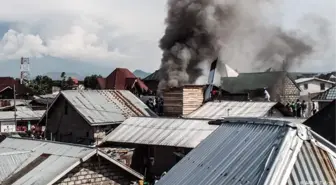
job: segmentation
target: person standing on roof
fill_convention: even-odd
[[[270,96],[267,90],[266,91],[266,86],[264,89],[265,100],[268,101],[270,101]]]

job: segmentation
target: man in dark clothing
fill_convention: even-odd
[[[300,118],[301,116],[301,104],[299,100],[300,99],[297,99],[296,104],[296,116]]]
[[[154,103],[152,98],[149,98],[149,100],[147,100],[146,105],[153,111],[155,111]]]

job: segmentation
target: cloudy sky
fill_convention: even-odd
[[[19,61],[21,56],[30,57],[32,73],[36,75],[54,71],[78,72],[83,74],[96,73],[106,74],[115,67],[126,67],[132,70],[139,69],[150,72],[156,70],[160,64],[161,52],[158,46],[158,42],[164,31],[164,21],[166,14],[166,0],[94,0],[31,0],[27,1],[19,0],[0,0],[0,76],[7,75],[15,75],[19,73]],[[332,0],[285,0],[281,9],[282,15],[281,20],[282,25],[289,28],[297,26],[297,21],[304,15],[310,13],[317,14],[329,20],[335,29],[336,3]],[[336,68],[335,59],[335,53],[329,52],[328,56],[314,61],[314,70],[325,71]],[[312,68],[303,68],[303,70],[312,70]]]

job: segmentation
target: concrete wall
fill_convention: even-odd
[[[305,82],[298,84],[301,90],[300,95],[303,96],[308,95],[308,93],[315,93],[322,92],[328,89],[334,85],[330,83],[327,83],[316,80],[310,80],[312,81]],[[325,89],[323,90],[321,90],[321,88],[320,84],[323,83],[325,84]],[[309,85],[308,86],[308,87],[306,90],[304,87],[305,84]]]
[[[113,185],[130,185],[133,181],[137,182],[138,179],[121,168],[117,166],[103,158],[99,156],[95,156],[83,163],[71,171],[54,184],[55,185]]]
[[[48,112],[47,133],[47,138],[51,140],[51,132],[52,134],[52,140],[63,142],[74,143],[86,144],[90,144],[89,139],[94,140],[94,130],[79,114],[65,99],[63,96],[60,96],[56,102],[53,105],[52,109]],[[65,111],[67,105],[67,114]]]

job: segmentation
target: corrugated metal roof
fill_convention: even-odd
[[[269,167],[266,163],[269,158],[273,159],[272,150],[279,148],[286,132],[288,128],[279,126],[267,125],[258,125],[246,123],[240,124],[237,123],[225,124],[221,126],[215,131],[196,148],[193,150],[168,172],[156,185],[170,185],[174,184],[183,185],[190,185],[199,184],[214,185],[257,184],[262,177],[266,167]]]
[[[266,116],[269,110],[277,104],[277,102],[262,102],[240,101],[221,101],[219,102],[208,102],[193,112],[186,116],[186,117],[191,118],[196,118],[217,119],[221,119],[227,117],[262,117]]]
[[[106,137],[103,142],[133,143],[136,144],[157,145],[182,147],[191,148],[195,147],[218,127],[217,125],[208,125],[209,120],[191,119],[157,118],[133,117],[126,120],[107,136]]]
[[[298,155],[296,162],[292,171],[289,179],[287,185],[308,184],[336,184],[336,170],[330,159],[330,157],[327,152],[307,141],[305,141],[299,154]]]
[[[328,101],[332,102],[331,101],[336,99],[336,86],[334,86],[325,91],[317,95],[317,96],[311,99],[314,101]]]
[[[67,91],[62,91],[61,93],[87,121],[90,125],[104,124],[108,124],[119,123],[132,116],[156,116],[144,103],[133,94],[126,90],[69,90]]]
[[[18,172],[35,160],[43,154],[50,154],[50,156],[41,163],[28,171],[24,172],[22,178],[16,179],[13,185],[25,185],[48,184],[56,181],[64,175],[70,170],[96,154],[106,159],[115,165],[126,171],[137,178],[142,179],[143,176],[126,166],[109,157],[104,153],[94,148],[79,145],[75,145],[39,140],[19,139],[11,138],[7,138],[2,142],[0,144],[0,183],[2,183],[14,174]]]
[[[36,110],[38,111],[28,110],[22,111],[18,110],[17,112],[16,110],[16,119],[19,120],[39,120],[41,118],[45,111],[43,110]],[[14,119],[14,111],[0,111],[0,121],[13,121]]]
[[[276,185],[293,184],[331,184],[336,184],[335,171],[336,167],[333,162],[336,157],[335,151],[335,146],[329,143],[328,146],[321,144],[328,141],[323,140],[314,133],[310,133],[310,129],[300,124],[287,123],[282,121],[269,120],[267,124],[264,119],[250,119],[248,120],[238,120],[226,123],[225,122],[206,139],[186,156],[165,175],[156,185],[168,185],[175,184],[184,185],[205,184],[209,185],[244,184],[272,184]]]
[[[57,176],[77,162],[82,158],[86,156],[95,151],[94,148],[57,143],[35,140],[27,140],[21,139],[7,138],[2,142],[0,144],[0,161],[1,171],[0,178],[1,182],[9,176],[9,175],[17,172],[30,163],[39,156],[44,153],[52,154],[51,156],[40,164],[35,168],[26,173],[23,177],[17,180],[13,185],[32,184],[47,184]]]

